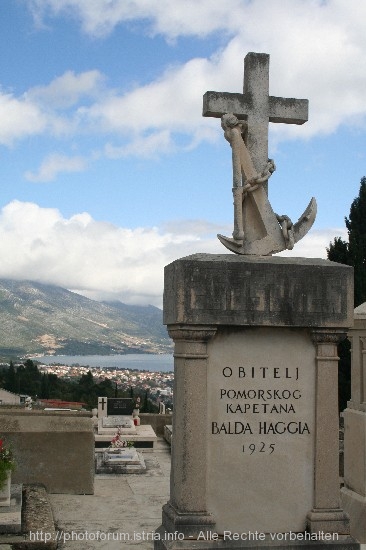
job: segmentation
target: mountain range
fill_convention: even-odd
[[[0,357],[4,359],[27,356],[60,354],[67,355],[76,355],[140,353],[172,353],[172,344],[162,320],[163,311],[153,306],[139,306],[127,305],[120,302],[99,302],[85,297],[60,287],[36,282],[0,279],[0,317],[1,321],[0,344]]]

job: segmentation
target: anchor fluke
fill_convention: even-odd
[[[317,212],[317,204],[316,200],[313,196],[306,209],[302,215],[299,219],[294,225],[294,239],[295,243],[302,239],[311,228],[315,220]]]

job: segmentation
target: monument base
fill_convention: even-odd
[[[347,266],[317,259],[196,254],[176,261],[165,268],[164,321],[174,342],[174,441],[172,447],[171,491],[169,503],[163,507],[162,524],[156,533],[155,550],[189,550],[257,548],[360,548],[349,534],[348,518],[340,507],[339,482],[339,430],[337,392],[338,356],[337,347],[352,322],[352,270]]]
[[[358,539],[362,544],[366,544],[366,498],[345,487],[341,488],[341,500],[343,508],[346,510],[350,517],[351,523],[351,534]]]
[[[286,533],[278,533],[270,535],[257,532],[249,533],[232,533],[226,535],[225,539],[222,537],[216,539],[216,533],[207,531],[202,532],[202,539],[180,539],[181,534],[177,532],[174,533],[168,532],[162,527],[156,531],[156,536],[159,535],[160,541],[155,540],[154,550],[242,550],[246,549],[257,550],[261,550],[265,548],[291,550],[360,550],[360,544],[350,537],[331,533],[296,533],[292,532]],[[251,540],[233,540],[238,537],[245,537]]]
[[[366,544],[366,477],[365,473],[366,449],[366,412],[352,407],[356,407],[356,404],[349,402],[348,407],[344,412],[345,426],[345,447],[344,486],[341,491],[341,501],[344,509],[350,517],[350,534],[363,544]],[[356,346],[356,335],[352,340],[352,346]],[[365,354],[360,352],[359,357]],[[354,357],[358,352],[353,352]],[[361,408],[365,405],[357,405]]]

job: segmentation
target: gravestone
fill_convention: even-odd
[[[134,400],[131,398],[112,398],[98,397],[98,409],[97,432],[97,436],[105,436],[108,438],[112,438],[116,433],[118,428],[120,431],[121,435],[137,435],[137,431],[132,418],[132,413],[134,409]]]
[[[223,128],[233,150],[234,239],[219,238],[235,255],[196,254],[177,260],[165,268],[164,321],[174,342],[174,412],[170,500],[163,508],[162,526],[156,532],[155,550],[221,549],[274,547],[279,548],[360,548],[349,535],[349,519],[340,506],[338,438],[337,345],[352,324],[353,286],[353,268],[324,260],[270,256],[280,247],[290,248],[313,222],[315,201],[311,201],[311,212],[295,225],[282,223],[286,216],[276,216],[270,206],[264,185],[268,179],[267,150],[267,122],[303,123],[307,117],[306,100],[274,98],[268,94],[268,55],[248,54],[245,61],[244,94],[220,94],[209,92],[204,96],[204,115],[223,117]],[[247,125],[238,122],[239,115]]]
[[[98,397],[98,418],[94,436],[95,442],[95,448],[99,451],[109,446],[112,439],[116,434],[118,428],[122,436],[126,436],[126,440],[133,441],[135,447],[142,448],[154,448],[157,437],[151,425],[146,425],[140,426],[134,417],[136,414],[135,406],[138,401],[131,398],[116,398]]]
[[[108,398],[107,403],[107,415],[132,415],[134,408],[134,400],[131,398]]]
[[[108,398],[106,397],[98,397],[98,409],[97,413],[98,419],[107,416],[107,408]]]
[[[343,506],[350,516],[351,524],[351,534],[362,543],[366,545],[366,302],[354,309],[354,325],[348,335],[351,342],[352,350],[351,381],[351,398],[344,413],[344,486],[341,492],[341,498]]]
[[[135,401],[131,398],[116,398],[98,397],[98,419],[107,416],[127,416],[132,415],[134,409],[134,405]]]

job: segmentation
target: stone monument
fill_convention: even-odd
[[[196,254],[177,260],[165,268],[164,321],[175,344],[174,412],[170,501],[163,507],[162,524],[156,533],[155,550],[228,549],[272,547],[279,548],[360,548],[349,535],[349,519],[340,506],[338,459],[337,345],[352,324],[353,304],[353,268],[324,260],[272,257],[272,253],[291,247],[306,233],[315,219],[316,203],[313,198],[303,216],[294,226],[288,216],[275,215],[267,198],[266,183],[275,168],[267,153],[268,121],[303,124],[307,119],[307,100],[274,98],[268,94],[269,55],[250,53],[245,57],[244,94],[221,94],[213,92],[205,93],[203,115],[222,117],[222,126],[233,151],[234,232],[232,238],[218,236],[224,245],[237,255]]]
[[[348,336],[351,342],[352,348],[351,387],[351,398],[344,413],[345,432],[344,451],[344,486],[341,492],[341,500],[345,510],[349,513],[351,522],[351,534],[362,543],[366,545],[366,302],[354,309],[354,325]]]

